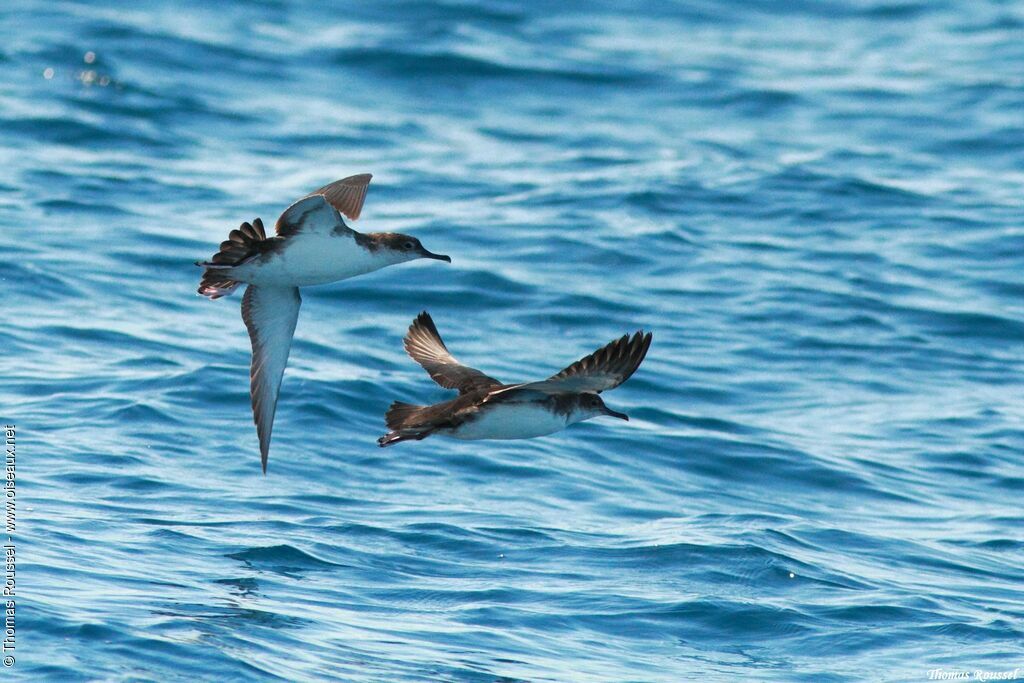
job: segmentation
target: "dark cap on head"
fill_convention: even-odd
[[[605,404],[603,400],[597,393],[580,393],[578,398],[579,404],[584,410],[592,410],[604,415],[606,415],[629,421],[628,415],[611,409]]]
[[[378,247],[382,247],[400,253],[407,253],[414,257],[442,260],[450,263],[452,259],[448,256],[431,252],[424,248],[418,239],[409,235],[398,233],[375,233],[371,236]]]

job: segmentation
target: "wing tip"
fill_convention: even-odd
[[[274,422],[281,383],[293,335],[301,301],[301,296],[297,287],[284,288],[262,287],[250,284],[246,289],[242,299],[241,310],[243,320],[249,333],[252,349],[252,356],[250,368],[250,395],[253,418],[260,445],[262,472],[266,474]],[[289,311],[290,319],[285,351],[276,380],[272,376],[268,381],[265,372],[276,372],[267,366],[268,358],[265,353],[266,349],[265,342],[260,333],[259,311],[265,300],[260,299],[261,295],[277,296],[283,293],[292,297],[287,301],[295,307]]]
[[[432,326],[436,329],[431,316],[427,310],[422,310],[416,317],[410,327],[410,329],[418,325],[427,325]]]
[[[320,196],[340,213],[351,220],[359,220],[370,182],[373,176],[369,173],[360,173],[340,179],[326,185],[306,196]]]
[[[626,354],[630,361],[630,367],[629,371],[622,380],[624,382],[632,376],[642,363],[646,356],[653,338],[653,333],[649,331],[646,332],[641,329],[636,332],[629,341]]]
[[[653,337],[653,333],[650,331],[645,331],[641,329],[634,334],[633,341],[634,344],[638,344],[643,350],[643,354],[645,355],[651,344]]]
[[[653,337],[651,332],[640,329],[631,335],[627,335],[626,350],[629,355],[634,355],[640,352],[645,353],[650,344]],[[639,357],[642,359],[642,355]]]
[[[261,467],[264,475],[266,475],[269,458],[269,455],[274,416],[272,413],[269,417],[269,425],[262,414],[262,406],[258,404],[254,401],[254,422],[257,429],[257,433],[260,444]]]
[[[413,347],[423,344],[425,340],[421,341],[421,337],[425,337],[430,341],[437,342],[443,349],[447,349],[430,314],[426,310],[422,310],[416,317],[410,325],[403,341],[403,345],[408,355],[419,363]]]
[[[272,413],[269,417],[269,424],[267,423],[266,418],[262,413],[262,399],[255,396],[253,398],[253,412],[254,422],[256,426],[260,447],[261,466],[263,474],[266,475],[269,458],[270,443],[274,417]]]
[[[641,329],[631,333],[626,333],[557,373],[548,379],[563,379],[575,375],[602,372],[614,374],[615,380],[603,388],[595,389],[597,393],[619,386],[633,375],[645,358],[653,337],[653,333]]]

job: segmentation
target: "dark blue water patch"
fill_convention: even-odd
[[[909,500],[905,494],[880,489],[865,478],[855,473],[820,464],[808,454],[802,454],[797,460],[786,457],[787,450],[779,449],[754,448],[751,443],[716,438],[708,436],[686,438],[686,448],[691,451],[705,454],[709,457],[689,460],[685,466],[687,471],[742,485],[767,487],[797,482],[808,489],[853,491],[859,495],[894,500]]]
[[[750,196],[742,192],[728,190],[721,188],[709,189],[698,181],[692,180],[687,183],[676,183],[656,189],[649,189],[626,194],[623,199],[627,206],[634,205],[643,210],[672,217],[692,215],[698,208],[711,205],[727,206],[735,210],[738,207],[749,206],[753,200]]]
[[[936,618],[936,612],[911,608],[899,605],[881,605],[862,605],[838,607],[822,607],[815,610],[816,614],[827,619],[834,619],[842,622],[856,624],[871,624],[876,626],[882,623],[898,624],[919,623],[930,623]]]
[[[1015,162],[1024,147],[1024,128],[1006,128],[994,135],[988,135],[978,138],[959,138],[936,145],[936,152],[940,150],[945,153],[957,153],[972,157],[990,158],[995,157],[1008,157],[1008,161]]]
[[[975,279],[974,281],[977,286],[998,298],[1015,299],[1019,299],[1024,300],[1024,283],[1000,280],[991,280],[987,279],[983,280]]]
[[[1001,552],[1006,551],[1019,551],[1024,550],[1024,542],[1016,539],[1003,538],[1001,539],[991,539],[980,542],[957,539],[950,539],[946,543],[968,547]]]
[[[7,280],[5,284],[9,287],[8,291],[23,296],[28,300],[34,300],[42,302],[57,300],[65,301],[84,300],[88,294],[82,286],[68,275],[60,263],[40,264],[30,254],[24,263],[12,263],[5,266]]]
[[[87,178],[77,178],[73,175],[55,174],[56,179],[64,178],[64,182],[74,182],[76,196],[84,195],[94,199],[108,198],[112,196],[130,197],[133,202],[156,201],[168,197],[173,197],[184,205],[193,204],[201,206],[218,205],[229,199],[219,188],[189,182],[186,178],[169,178],[160,174],[132,172],[113,173],[106,169],[97,169]],[[165,216],[165,229],[153,231],[146,243],[165,249],[177,251],[178,247],[192,245],[196,242],[180,234],[180,227],[172,216]]]
[[[948,245],[936,244],[922,245],[922,251],[939,256],[945,256],[956,262],[963,261],[983,263],[990,268],[995,264],[1005,261],[1007,266],[1015,267],[1019,265],[1024,248],[1024,236],[1018,235],[1011,230],[1004,230],[994,231],[987,230],[970,239],[964,240],[959,248],[952,248]],[[943,246],[947,251],[943,252]]]
[[[955,561],[950,557],[936,557],[932,554],[908,552],[897,564],[901,566],[914,567],[927,571],[932,570],[942,572],[956,578],[971,577],[1012,582],[1016,580],[1017,576],[1014,568],[999,566],[987,568],[978,565],[973,558],[957,558],[961,561]]]
[[[110,368],[122,368],[128,375],[135,371],[158,371],[174,378],[174,388],[180,385],[181,379],[187,375],[179,370],[183,370],[183,366],[178,360],[161,355],[145,354],[119,360],[110,364]]]
[[[20,338],[6,333],[0,329],[0,342],[7,351],[12,354],[17,353],[25,355],[34,350],[32,341],[27,338]]]
[[[479,132],[500,141],[514,143],[541,143],[550,140],[550,135],[533,131],[513,128],[503,128],[481,127]]]
[[[30,664],[26,667],[29,674],[37,680],[55,680],[66,681],[70,683],[90,681],[92,676],[82,671],[81,664],[77,662],[73,662],[66,665],[52,664]]]
[[[63,216],[70,214],[90,214],[108,217],[112,215],[128,215],[127,211],[113,205],[102,203],[93,203],[74,200],[44,200],[35,204],[46,213],[54,216],[58,215]]]
[[[207,627],[208,620],[200,617],[190,619],[181,626],[209,632],[199,648],[210,659],[208,671],[210,675],[222,677],[226,680],[240,679],[242,672],[248,680],[287,680],[275,676],[241,657],[228,654],[245,643],[244,639],[222,637],[220,629]],[[187,658],[185,651],[196,646],[187,642],[172,642],[164,637],[141,636],[126,638],[110,644],[111,649],[136,664],[125,668],[125,673],[140,675],[154,666],[173,670],[177,663]],[[131,656],[133,649],[146,653],[143,657]],[[169,629],[173,632],[173,624],[161,624],[161,629]],[[256,625],[253,629],[257,631],[270,626]],[[167,616],[157,612],[155,616]]]
[[[509,463],[496,461],[485,456],[461,453],[446,459],[452,466],[458,468],[469,481],[477,481],[482,483],[494,478],[526,480],[551,477],[552,473],[549,469],[542,467]]]
[[[100,327],[76,327],[65,325],[47,325],[38,329],[56,338],[64,339],[67,343],[80,345],[80,348],[86,348],[92,345],[111,345],[130,343],[137,349],[155,352],[170,352],[174,350],[173,346],[164,342],[159,342],[137,337],[129,332],[107,329]]]
[[[217,579],[215,583],[229,587],[233,593],[241,597],[254,597],[260,594],[260,585],[259,581],[251,577],[240,577],[236,578]]]
[[[1021,631],[1010,626],[1009,621],[999,620],[990,627],[981,626],[974,624],[961,623],[943,624],[924,628],[925,633],[932,633],[940,637],[948,638],[960,642],[976,642],[983,643],[993,640],[1004,639],[1009,643],[1019,642],[1019,638],[1023,635]]]
[[[545,319],[551,324],[556,324],[566,328],[571,328],[578,324],[584,315],[579,312],[594,304],[600,299],[604,314],[609,320],[624,319],[628,321],[620,324],[626,325],[627,330],[635,325],[634,313],[636,302],[620,295],[615,302],[609,300],[608,296],[610,292],[604,291],[600,293],[596,291],[592,293],[568,295],[555,292],[549,293],[547,297],[541,297],[544,307],[553,312],[545,315]],[[570,311],[574,313],[558,315],[554,311]]]
[[[756,428],[732,421],[710,417],[690,415],[681,415],[654,408],[639,408],[631,411],[634,416],[665,427],[678,426],[723,433],[742,435],[751,435],[760,432]]]
[[[101,116],[109,120],[122,119],[152,125],[156,124],[174,131],[180,131],[203,124],[203,128],[212,133],[221,125],[243,125],[256,123],[264,120],[265,114],[258,110],[227,109],[196,98],[184,92],[171,97],[142,85],[116,81],[112,84],[113,90],[103,92],[105,96],[86,96],[82,93],[72,93],[66,98],[75,108]]]
[[[836,91],[835,94],[843,96],[854,102],[863,102],[868,101],[877,102],[885,106],[896,107],[910,98],[910,95],[895,88],[886,88],[878,86],[874,87],[861,87],[844,88]]]
[[[686,404],[705,404],[709,407],[749,404],[751,395],[735,388],[724,387],[710,379],[706,380],[691,380],[678,393],[678,399]],[[785,385],[777,382],[766,384],[762,382],[755,386],[748,387],[759,397],[756,401],[763,400],[764,396],[784,393],[786,389]],[[672,421],[664,423],[659,420],[657,424],[671,425]],[[679,418],[682,423],[686,425],[686,418]],[[703,421],[714,418],[696,418]],[[714,424],[714,422],[705,422],[705,424]]]
[[[97,418],[120,424],[131,425],[147,424],[152,426],[159,425],[166,425],[183,424],[180,420],[176,419],[168,410],[149,404],[138,402],[134,402],[124,405],[112,404],[97,410]]]
[[[64,118],[27,117],[15,119],[6,118],[1,122],[4,128],[12,135],[19,135],[32,141],[94,149],[160,149],[172,157],[175,153],[172,143],[138,130],[132,131],[123,129],[113,130],[105,126]]]
[[[322,289],[318,295],[342,305],[347,301],[372,301],[374,306],[386,310],[406,310],[410,320],[420,310],[439,311],[453,297],[469,291],[474,291],[473,281],[499,281],[502,286],[487,290],[465,302],[470,309],[501,308],[508,309],[523,296],[516,291],[523,291],[524,287],[494,273],[478,271],[470,273],[458,273],[454,282],[441,280],[435,276],[420,274],[408,278],[408,289],[402,286],[383,288],[360,285],[356,282],[343,285],[336,289]],[[408,308],[409,296],[414,288],[419,292],[416,306]]]
[[[159,70],[183,73],[188,73],[201,64],[208,73],[229,73],[236,77],[249,76],[272,80],[278,75],[279,61],[273,56],[254,49],[246,49],[251,44],[225,41],[216,43],[204,41],[200,37],[178,33],[172,34],[161,32],[158,27],[148,30],[142,30],[136,25],[114,25],[107,22],[98,22],[90,29],[96,39],[117,46],[104,57],[115,63],[119,61],[150,64]]]
[[[283,615],[237,604],[231,600],[224,600],[226,604],[218,605],[175,603],[168,604],[162,610],[158,605],[153,612],[158,616],[181,619],[192,622],[202,622],[208,624],[212,631],[228,631],[224,627],[234,622],[241,622],[252,628],[298,628],[308,623],[306,619],[296,616]]]
[[[317,557],[288,544],[282,544],[277,546],[254,548],[228,554],[227,557],[240,561],[249,566],[285,572],[298,571],[313,569],[326,569],[331,567],[342,566]]]
[[[919,18],[926,14],[943,10],[943,3],[892,2],[881,2],[877,4],[870,4],[862,9],[862,13],[864,17],[871,19],[889,19],[897,21],[901,21]]]
[[[1011,340],[1024,339],[1024,321],[988,313],[964,311],[948,311],[922,310],[903,306],[900,311],[904,318],[917,322],[934,334],[939,334],[956,338],[969,338],[1011,342]]]
[[[504,80],[517,81],[527,84],[537,82],[548,85],[555,84],[591,86],[635,86],[645,84],[651,76],[640,73],[632,73],[624,69],[613,70],[597,65],[575,65],[571,68],[559,67],[544,68],[533,66],[508,64],[449,51],[441,52],[414,52],[380,47],[374,48],[340,48],[326,53],[327,58],[337,66],[366,69],[385,77],[418,83],[428,82],[437,85],[464,86],[467,82]]]
[[[410,28],[418,30],[426,26],[452,26],[456,21],[512,30],[527,19],[528,9],[509,4],[495,3],[474,4],[459,2],[436,2],[404,1],[388,7],[369,5],[357,9],[361,17],[378,21],[399,21],[407,23]],[[339,14],[347,15],[350,10],[347,8]]]
[[[148,494],[168,490],[164,483],[156,480],[132,476],[114,476],[100,477],[84,472],[78,472],[65,475],[67,481],[76,485],[86,487],[96,487],[103,486],[115,490],[126,490],[141,494]]]
[[[803,104],[802,99],[798,94],[781,90],[765,90],[729,88],[726,92],[710,99],[719,107],[733,110],[743,116],[785,116],[786,110],[794,109],[799,105]]]
[[[809,189],[813,190],[817,201],[826,203],[830,199],[838,202],[840,206],[848,205],[846,201],[878,204],[886,210],[902,207],[919,207],[930,203],[930,198],[909,190],[856,177],[840,177],[809,167],[790,166],[772,177],[760,188],[766,192],[781,192],[804,193]]]
[[[1016,476],[993,476],[993,484],[1000,489],[1008,491],[1019,491],[1024,489],[1024,477]],[[1005,449],[1008,455],[1014,450],[1008,447]]]
[[[348,133],[305,133],[285,135],[269,140],[258,130],[253,132],[253,137],[246,142],[255,150],[280,153],[298,150],[303,150],[305,154],[314,155],[321,149],[330,147],[352,149],[358,148],[379,149],[381,143],[378,141],[380,131],[370,130],[360,128]]]

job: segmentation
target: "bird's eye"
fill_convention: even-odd
[[[403,245],[405,250],[409,250],[413,249],[415,245],[411,242],[407,242]]]

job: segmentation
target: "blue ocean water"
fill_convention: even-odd
[[[1020,3],[883,0],[509,3],[495,0],[337,4],[307,0],[101,3],[27,0],[0,7],[0,235],[4,316],[0,334],[0,419],[17,425],[17,652],[6,681],[434,681],[927,680],[928,672],[1024,668],[1024,45]],[[363,171],[375,176],[358,229],[408,231],[455,262],[409,264],[307,291],[278,411],[269,474],[263,477],[248,404],[249,344],[234,297],[212,302],[196,296],[197,268],[230,229],[258,215],[270,224],[290,201],[329,181]],[[428,308],[456,355],[507,382],[545,376],[628,330],[653,329],[655,342],[641,370],[606,399],[632,421],[595,420],[532,442],[465,443],[440,439],[376,448],[389,401],[433,402],[448,396],[402,353],[403,332],[418,311]]]

